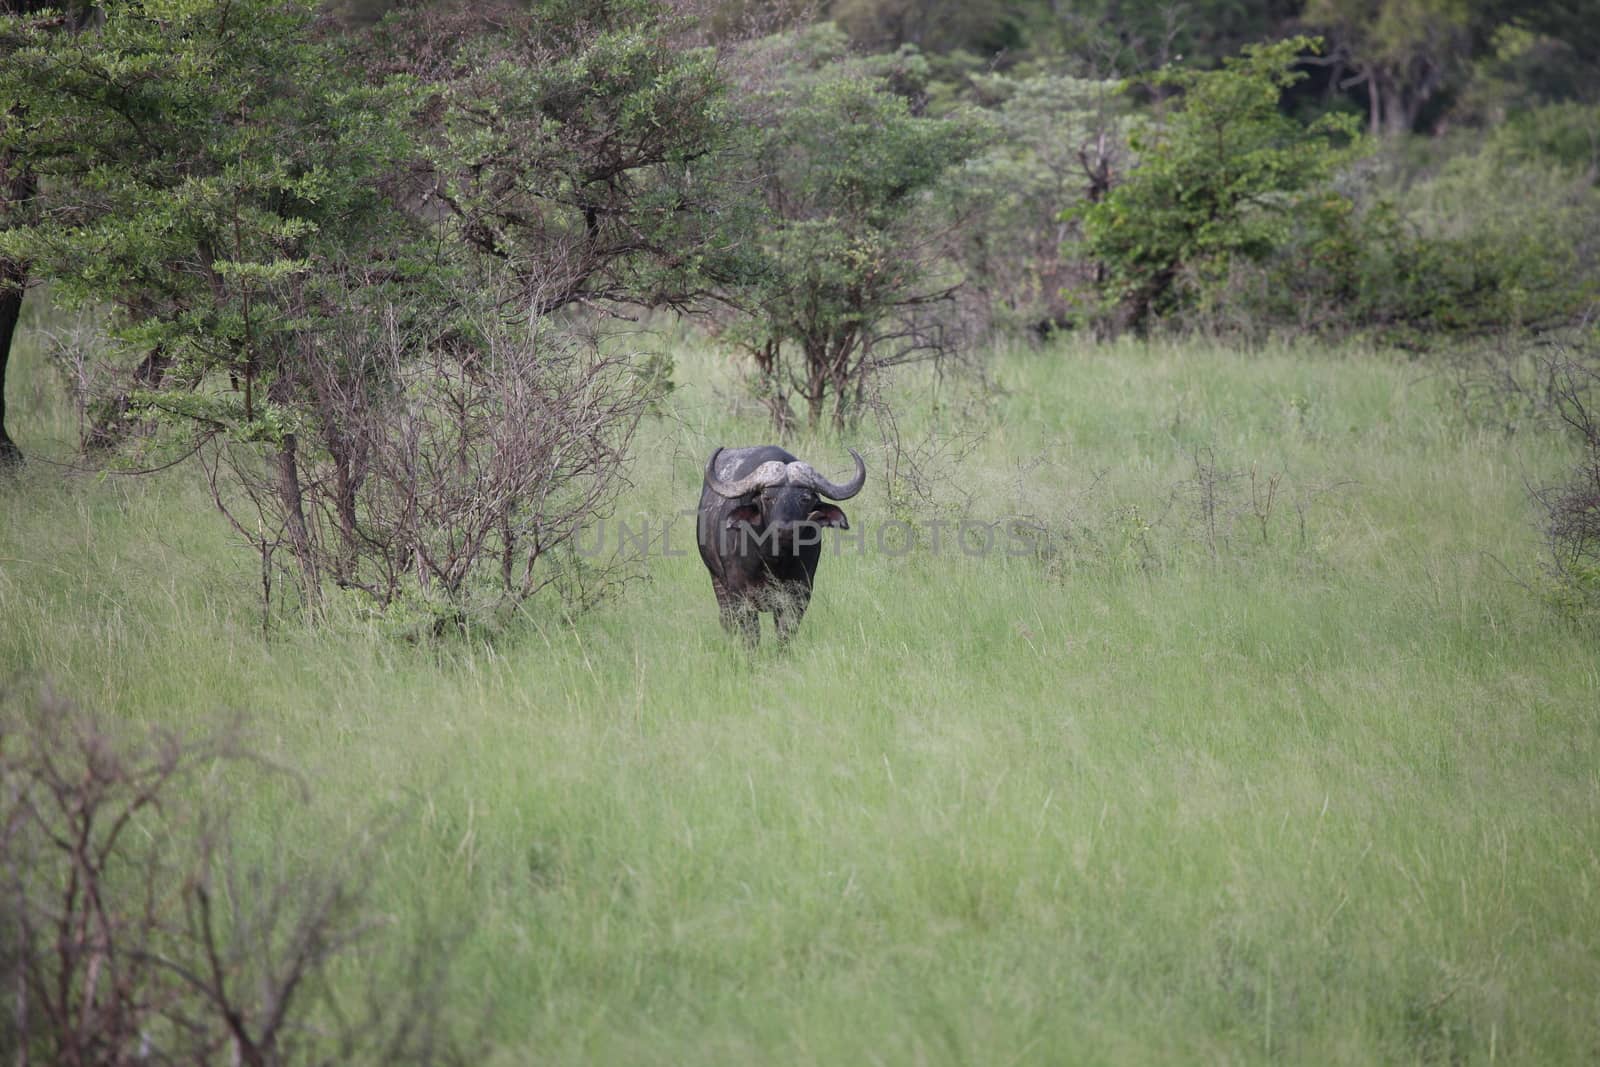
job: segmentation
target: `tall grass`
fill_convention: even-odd
[[[1524,485],[1562,467],[1561,441],[1478,429],[1421,367],[1362,352],[1063,345],[995,354],[992,390],[974,405],[987,434],[974,454],[946,462],[931,505],[888,507],[876,434],[795,447],[833,476],[848,468],[845,444],[864,445],[872,472],[864,495],[845,506],[868,546],[825,556],[812,609],[790,649],[745,654],[723,637],[687,518],[638,584],[570,626],[547,610],[488,636],[413,645],[348,611],[324,626],[260,628],[257,562],[231,539],[190,472],[122,480],[63,475],[41,460],[70,433],[30,334],[13,385],[14,434],[35,462],[0,504],[0,677],[37,679],[132,720],[200,727],[232,708],[249,712],[259,750],[302,770],[313,789],[307,806],[254,779],[236,798],[255,846],[306,864],[386,812],[399,818],[376,847],[378,904],[402,923],[446,922],[464,930],[455,971],[463,1018],[490,1014],[496,1062],[818,1063],[1295,1062],[1588,1062],[1600,1053],[1600,684],[1593,636],[1561,624],[1527,583],[1538,550]],[[759,418],[739,412],[726,358],[678,341],[676,389],[641,449],[626,517],[660,519],[692,505],[710,448],[765,439]],[[1051,538],[1030,556],[876,552],[872,531],[893,518],[1025,516]],[[913,439],[973,399],[964,385],[907,381],[902,430]],[[1250,470],[1280,483],[1264,527],[1250,494]]]

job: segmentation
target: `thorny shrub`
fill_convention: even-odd
[[[253,760],[233,734],[197,739],[162,730],[131,741],[115,724],[57,697],[0,692],[0,989],[0,1042],[17,1065],[208,1064],[227,1062],[255,1067],[295,1064],[430,1064],[461,1061],[441,1025],[444,952],[422,945],[397,974],[370,954],[363,959],[372,984],[365,992],[337,991],[328,978],[335,960],[371,949],[380,924],[365,904],[366,884],[356,866],[319,872],[276,870],[244,862],[232,842],[228,817],[196,798],[210,767]]]
[[[1541,513],[1541,523],[1547,551],[1546,570],[1552,583],[1555,603],[1565,614],[1578,619],[1600,621],[1600,364],[1569,357],[1555,359],[1549,373],[1556,409],[1563,424],[1577,438],[1578,458],[1563,481],[1537,489],[1533,495]]]
[[[263,557],[264,599],[271,600],[275,552],[286,547],[310,600],[327,584],[363,595],[382,611],[410,602],[435,619],[435,628],[464,623],[496,605],[516,604],[571,576],[564,562],[579,530],[605,511],[624,488],[628,445],[651,400],[651,388],[626,355],[610,354],[572,323],[504,319],[489,305],[437,322],[408,321],[393,307],[378,308],[372,325],[342,329],[303,363],[303,379],[295,384],[315,414],[297,445],[298,485],[286,492],[281,466],[260,463],[259,450],[219,441],[201,454],[218,504]]]

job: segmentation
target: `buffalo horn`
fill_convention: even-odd
[[[862,458],[854,449],[849,449],[850,453],[854,459],[856,467],[856,474],[848,483],[839,484],[828,481],[808,465],[800,463],[789,464],[789,479],[791,484],[808,486],[820,494],[837,501],[847,500],[858,494],[864,486],[866,478],[866,466]]]
[[[716,475],[716,462],[724,448],[719,447],[712,455],[706,469],[705,482],[714,492],[726,498],[738,498],[760,489],[783,484],[788,476],[783,464],[776,461],[770,461],[762,464],[744,478],[733,481],[724,481]]]

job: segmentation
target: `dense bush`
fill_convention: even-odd
[[[1049,330],[1079,324],[1097,300],[1098,270],[1079,250],[1076,208],[1100,201],[1122,178],[1127,165],[1128,101],[1114,82],[1043,73],[1021,78],[997,74],[974,77],[974,87],[983,99],[994,102],[992,112],[997,134],[990,146],[944,183],[948,212],[977,212],[976,222],[962,229],[958,253],[981,311],[998,330]]]
[[[1236,259],[1224,275],[1202,280],[1187,325],[1250,338],[1272,333],[1364,334],[1405,347],[1430,347],[1457,337],[1559,325],[1578,317],[1600,292],[1600,190],[1588,168],[1567,165],[1538,147],[1546,130],[1554,153],[1566,154],[1575,142],[1557,125],[1533,121],[1515,126],[1409,180],[1394,174],[1388,160],[1369,160],[1321,190],[1267,258],[1251,261]]]
[[[1130,140],[1140,162],[1107,196],[1082,208],[1085,251],[1104,266],[1104,289],[1130,328],[1143,332],[1153,317],[1183,309],[1237,261],[1262,261],[1287,242],[1301,216],[1318,206],[1317,192],[1343,157],[1331,140],[1349,136],[1352,124],[1346,116],[1329,115],[1307,128],[1279,112],[1281,92],[1305,76],[1295,68],[1297,54],[1316,43],[1306,38],[1294,38],[1270,45],[1250,46],[1215,72],[1166,69],[1155,80],[1182,92],[1164,121]]]

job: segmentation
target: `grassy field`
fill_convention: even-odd
[[[66,475],[39,460],[64,453],[72,428],[30,333],[11,387],[15,437],[36,460],[0,506],[0,677],[39,680],[129,720],[203,729],[233,710],[248,713],[258,749],[304,773],[313,798],[297,805],[275,780],[241,774],[235,792],[245,836],[290,864],[318,865],[382,814],[397,826],[374,846],[374,906],[406,923],[441,922],[460,932],[453,976],[460,1018],[489,1017],[496,1063],[695,1063],[1593,1062],[1600,1057],[1600,663],[1594,636],[1555,619],[1535,587],[1538,546],[1525,486],[1557,473],[1567,457],[1558,438],[1489,428],[1465,416],[1431,367],[1360,352],[1063,345],[996,354],[992,389],[969,414],[985,434],[971,455],[935,460],[940,494],[922,512],[888,505],[878,433],[795,448],[834,477],[849,469],[844,445],[861,443],[873,473],[848,511],[869,544],[824,560],[816,601],[791,649],[744,654],[723,638],[687,518],[673,529],[687,555],[650,559],[647,578],[569,627],[544,608],[491,639],[412,645],[353,615],[261,636],[255,559],[231,538],[191,471],[125,480]],[[665,516],[692,505],[710,448],[764,439],[760,419],[735,413],[733,367],[722,357],[678,340],[677,392],[644,430],[628,516]],[[877,553],[872,532],[891,517],[1028,518],[1052,537],[1035,556]],[[925,382],[905,396],[908,441],[968,404],[975,390]]]

